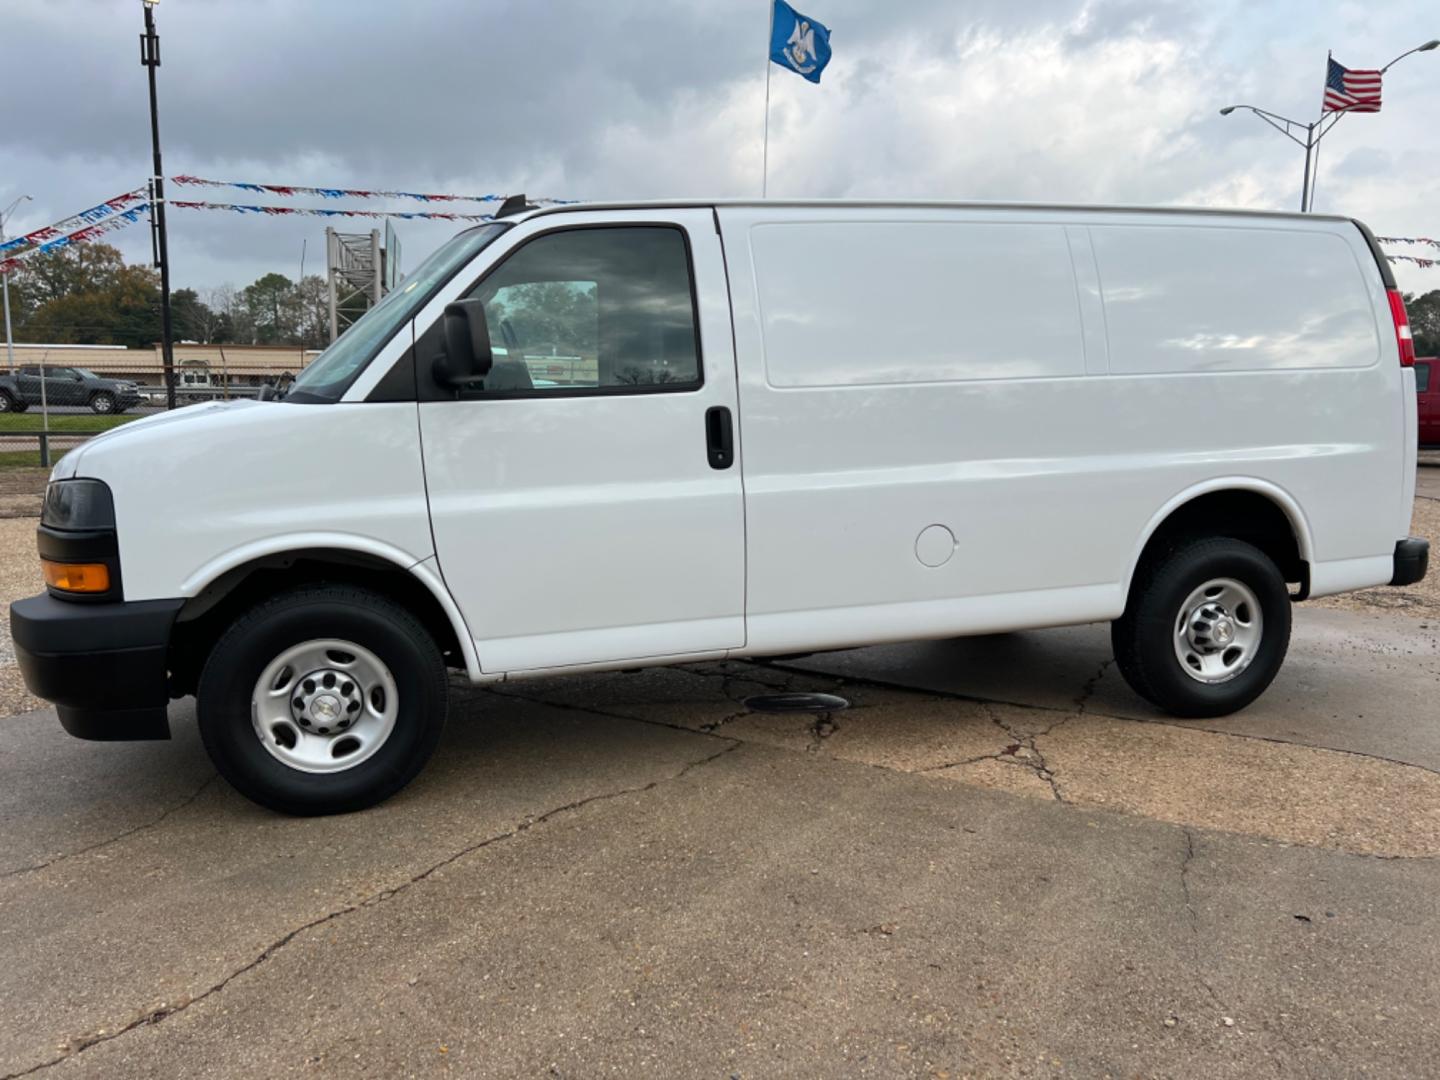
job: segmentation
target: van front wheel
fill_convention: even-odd
[[[1123,616],[1112,624],[1112,644],[1118,666],[1130,687],[1151,703],[1176,716],[1194,718],[1221,716],[1238,711],[1256,699],[1272,682],[1287,653],[1291,627],[1291,602],[1281,572],[1263,552],[1248,543],[1228,538],[1192,540],[1147,561],[1138,569]]]
[[[441,654],[428,632],[410,613],[384,596],[352,586],[326,585],[298,589],[263,602],[236,621],[213,648],[199,680],[197,707],[200,735],[219,772],[243,794],[262,805],[286,813],[308,815],[347,812],[374,805],[400,790],[419,772],[437,746],[446,712],[447,682]]]

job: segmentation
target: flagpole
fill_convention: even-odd
[[[773,38],[774,10],[774,0],[768,0],[770,7],[769,30],[767,35],[765,56],[766,78],[764,133],[762,156],[762,200],[768,196],[768,133],[770,113],[770,85],[773,64],[770,55],[771,42]]]
[[[1308,212],[1313,212],[1314,190],[1318,177],[1318,173],[1320,142],[1316,138],[1314,148],[1314,159],[1312,164],[1309,158],[1309,154],[1307,150],[1307,174],[1309,178],[1308,192],[1304,198],[1305,205],[1301,208]],[[1327,51],[1326,84],[1328,86],[1330,64],[1333,58],[1333,50]],[[1322,88],[1322,99],[1321,122],[1324,118],[1324,91]]]

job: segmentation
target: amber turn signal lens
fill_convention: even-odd
[[[108,591],[110,587],[109,569],[103,564],[78,564],[53,562],[48,560],[41,560],[46,584],[60,590],[79,593],[103,593]]]

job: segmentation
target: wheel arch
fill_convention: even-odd
[[[178,691],[192,690],[200,668],[218,636],[237,614],[265,597],[299,585],[325,580],[366,586],[390,597],[415,613],[431,632],[450,666],[463,667],[473,682],[482,678],[478,655],[462,616],[434,564],[433,556],[419,560],[387,545],[341,536],[313,536],[274,541],[229,552],[196,571],[183,584],[180,591],[187,599],[176,620],[171,660]]]
[[[1313,558],[1313,541],[1308,519],[1296,498],[1275,483],[1254,477],[1224,477],[1204,481],[1175,494],[1151,516],[1132,551],[1123,582],[1127,602],[1139,566],[1150,553],[1181,535],[1229,536],[1253,543],[1275,561],[1287,581],[1300,582],[1300,592],[1295,599],[1303,599],[1309,592],[1309,568]]]

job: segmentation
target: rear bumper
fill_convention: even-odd
[[[55,704],[63,728],[76,737],[97,740],[169,739],[167,657],[171,627],[184,601],[180,599],[105,603],[75,603],[44,594],[13,603],[10,610],[11,633],[19,666],[30,692]]]
[[[1425,577],[1428,568],[1429,542],[1424,539],[1414,537],[1397,541],[1394,554],[1394,573],[1389,584],[1393,586],[1402,586],[1416,583]]]

